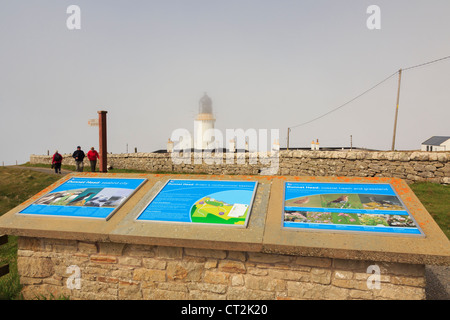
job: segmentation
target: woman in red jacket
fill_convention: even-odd
[[[91,172],[95,172],[97,159],[99,159],[99,155],[97,151],[93,148],[95,147],[91,147],[91,149],[87,154],[88,160],[89,158],[91,168]]]
[[[61,174],[61,166],[63,158],[58,152],[58,150],[56,150],[55,153],[52,158],[52,166],[55,170],[55,173],[60,174]]]

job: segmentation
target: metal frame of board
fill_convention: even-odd
[[[282,230],[286,230],[298,232],[302,231],[307,232],[337,233],[349,233],[371,235],[379,235],[388,236],[417,237],[424,238],[425,234],[413,216],[410,212],[405,204],[393,186],[389,183],[374,183],[366,182],[368,183],[328,182],[294,181],[286,181],[283,185],[283,202],[282,213],[281,226]],[[416,226],[420,233],[420,234],[399,233],[393,232],[383,232],[380,226],[380,231],[373,231],[351,230],[327,229],[313,228],[291,227],[285,227],[285,219],[286,185],[288,183],[326,184],[353,185],[366,185],[370,184],[377,185],[389,185],[396,197],[400,202],[404,209],[408,214]],[[368,213],[371,214],[377,214],[375,213]],[[350,193],[353,194],[358,194],[356,193]]]
[[[124,178],[102,177],[92,177],[94,178],[86,177],[72,177],[67,180],[40,197],[32,203],[18,212],[17,211],[16,215],[20,215],[46,217],[58,218],[59,217],[63,218],[86,219],[92,219],[103,220],[108,221],[116,212],[119,209],[144,185],[148,179],[146,178]],[[40,214],[27,213],[23,213],[24,210],[35,204],[44,197],[50,194],[56,192],[54,191],[73,179],[93,179],[107,180],[107,179],[111,180],[115,179],[116,180],[142,180],[142,182],[112,211],[105,217],[86,217],[80,216],[62,215]]]

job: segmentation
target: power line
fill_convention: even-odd
[[[434,63],[447,59],[449,59],[450,57],[450,56],[446,56],[448,57],[445,57],[431,61],[417,65],[402,69],[404,70],[402,71],[404,71],[420,67]]]
[[[324,117],[340,109],[354,101],[366,94],[391,78],[397,74],[398,74],[398,71],[391,75],[364,92],[347,102],[341,105],[318,117],[311,120],[298,125],[293,126],[289,127],[291,129],[299,127],[308,124]]]
[[[375,85],[369,89],[360,94],[354,98],[343,104],[335,108],[320,116],[308,121],[294,126],[288,127],[288,132],[292,129],[305,125],[320,119],[342,108],[361,97],[379,86],[391,78],[399,73],[399,71],[397,71],[391,75]],[[448,59],[450,59],[450,55],[442,58],[434,60],[424,63],[409,67],[402,69],[401,70],[405,71],[421,67],[441,61]]]

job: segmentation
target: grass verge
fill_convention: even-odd
[[[450,186],[449,186],[426,182],[419,182],[411,185],[410,186],[413,191],[439,226],[450,240]]]
[[[108,173],[136,173],[159,174],[191,174],[206,175],[209,173],[204,172],[186,173],[188,172],[156,171],[137,170],[135,169],[120,169],[114,168],[109,170],[108,169]],[[31,164],[28,162],[19,166],[26,167],[47,168],[51,168],[51,164]],[[71,171],[76,171],[76,167],[71,165],[62,165],[61,169],[65,169]],[[90,167],[84,167],[84,172],[88,172],[90,171]],[[98,171],[98,165],[97,167],[97,173]]]
[[[0,167],[0,216],[17,206],[56,181],[61,177],[53,175],[27,170],[3,167]],[[20,290],[21,288],[17,271],[17,237],[13,236],[8,236],[8,243],[0,246],[0,265],[9,264],[10,273],[0,278],[0,299],[16,299],[20,298]]]

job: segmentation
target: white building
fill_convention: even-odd
[[[421,150],[424,151],[450,151],[450,136],[434,136],[422,143]]]
[[[266,147],[264,143],[262,147],[258,142],[258,137],[264,141],[263,135],[268,133],[266,129],[258,133],[255,129],[242,130],[244,129],[227,129],[225,133],[215,129],[215,118],[213,114],[212,101],[210,97],[205,93],[203,97],[199,100],[199,111],[194,121],[194,131],[193,135],[188,129],[181,128],[173,131],[171,137],[167,143],[167,152],[173,152],[177,150],[189,150],[193,148],[195,150],[226,150],[231,153],[238,152],[248,152],[259,151],[263,152],[272,151],[279,151],[280,147],[278,135],[278,131],[270,130],[271,139],[275,137],[270,147]],[[226,136],[226,140],[225,144],[223,140]],[[249,145],[253,149],[249,150]]]
[[[213,115],[212,108],[212,101],[210,97],[205,93],[203,97],[199,100],[199,112],[194,122],[194,149],[201,150],[208,149],[208,145],[214,141],[214,125],[216,120]]]

